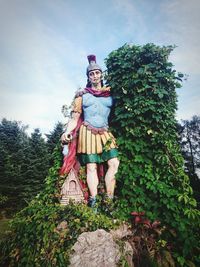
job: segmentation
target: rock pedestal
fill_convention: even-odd
[[[115,241],[120,239],[131,234],[130,230],[126,226],[122,226],[116,230],[109,233],[102,229],[99,229],[93,232],[86,232],[81,234],[78,238],[76,244],[72,248],[72,254],[70,258],[70,267],[117,267],[119,262],[122,255],[122,250],[119,246]],[[131,245],[127,242],[125,242],[123,248],[123,258],[125,258],[127,262],[130,267],[135,267],[132,261],[133,251]]]
[[[118,262],[120,259],[120,251],[118,245],[114,241],[112,235],[104,230],[100,229],[93,232],[86,232],[81,234],[72,249],[73,253],[70,259],[70,267],[107,267],[116,267]]]

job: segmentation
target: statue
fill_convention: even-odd
[[[86,71],[87,77],[87,84],[85,89],[77,93],[74,100],[71,115],[65,131],[61,136],[61,140],[63,144],[69,143],[69,149],[68,153],[64,158],[63,166],[60,171],[61,174],[69,173],[72,168],[76,165],[75,159],[77,159],[82,166],[86,166],[87,180],[87,184],[90,193],[89,204],[93,208],[96,202],[97,190],[99,181],[98,176],[98,165],[107,162],[107,171],[105,174],[105,179],[106,193],[108,198],[112,199],[114,195],[115,181],[115,176],[117,172],[119,164],[117,147],[115,139],[109,129],[108,123],[108,119],[113,102],[110,87],[103,86],[102,71],[101,67],[96,62],[96,57],[93,55],[89,55],[88,58],[89,64]]]

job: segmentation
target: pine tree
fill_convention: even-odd
[[[48,172],[49,166],[49,160],[50,156],[48,152],[47,145],[38,128],[32,133],[30,138],[27,134],[26,130],[28,126],[24,126],[21,122],[14,121],[10,121],[3,119],[0,125],[0,179],[1,183],[0,188],[0,194],[9,198],[3,207],[10,210],[13,212],[25,206],[44,186],[44,180]]]
[[[1,186],[0,187],[0,193],[8,197],[8,202],[7,200],[6,205],[12,209],[14,209],[21,205],[20,195],[23,189],[23,172],[22,168],[23,162],[26,157],[25,148],[26,150],[26,145],[28,141],[28,137],[26,133],[27,126],[23,126],[21,122],[14,121],[10,121],[3,119],[0,125],[0,175]]]
[[[48,152],[50,156],[50,166],[52,166],[54,160],[53,157],[53,152],[56,147],[60,141],[60,138],[63,131],[63,124],[60,122],[58,122],[55,126],[53,130],[54,131],[52,131],[48,134],[46,134],[47,140],[47,144]]]
[[[200,205],[200,197],[199,193],[200,189],[200,179],[198,175],[200,170],[200,117],[198,116],[193,116],[191,120],[183,120],[181,124],[178,124],[178,131],[180,139],[179,142],[181,146],[182,155],[183,155],[185,162],[185,171],[189,177],[191,182],[191,185],[194,191],[194,195],[196,200],[197,200],[199,207]]]
[[[23,162],[23,167],[22,165],[24,184],[23,191],[22,195],[24,199],[28,202],[32,199],[43,189],[44,189],[44,182],[45,178],[47,175],[49,167],[50,167],[49,162],[49,155],[47,146],[45,141],[41,134],[39,129],[38,128],[34,130],[34,131],[29,139],[29,144],[27,148],[28,149],[27,153],[28,155],[24,161]]]

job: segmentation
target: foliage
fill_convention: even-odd
[[[85,204],[76,205],[72,203],[70,205],[62,207],[60,204],[54,205],[48,204],[45,206],[33,201],[32,203],[16,216],[11,225],[12,233],[6,243],[4,241],[3,247],[2,264],[9,260],[11,266],[23,266],[27,264],[29,266],[67,266],[70,249],[75,242],[77,238],[82,232],[89,231],[93,231],[99,228],[107,229],[111,229],[114,225],[111,219],[101,214],[97,215],[89,208]],[[10,259],[7,258],[9,254]]]
[[[48,134],[46,134],[47,139],[47,143],[48,153],[50,156],[50,164],[52,167],[52,165],[54,161],[53,156],[53,152],[58,143],[59,141],[60,143],[60,137],[63,132],[63,124],[60,122],[58,122],[55,126],[53,130],[54,131],[52,131]]]
[[[28,126],[25,126],[20,122],[3,119],[0,124],[0,181],[1,179],[0,193],[8,199],[2,203],[2,208],[6,210],[9,213],[13,213],[22,208],[44,188],[44,180],[48,173],[49,168],[53,163],[53,151],[59,140],[62,129],[62,124],[58,122],[55,127],[54,130],[47,135],[47,140],[44,140],[39,129],[35,129],[30,136],[26,133]]]
[[[23,171],[24,161],[27,157],[28,135],[24,132],[28,127],[23,125],[19,122],[14,121],[10,121],[3,119],[0,125],[0,151],[1,149],[0,158],[0,181],[1,179],[0,193],[8,198],[8,201],[5,203],[7,207],[11,207],[16,208],[16,206],[21,206],[22,202],[20,195],[23,190],[22,187],[24,183],[23,177]]]
[[[141,211],[145,210],[147,217],[153,220],[157,219],[167,226],[175,231],[176,236],[165,236],[172,241],[174,252],[177,259],[184,258],[188,258],[198,262],[196,249],[199,248],[199,239],[197,230],[199,226],[199,212],[196,208],[196,204],[189,181],[188,176],[185,175],[183,167],[184,162],[178,145],[176,127],[175,113],[177,106],[177,97],[175,89],[181,87],[182,74],[175,71],[172,64],[167,60],[174,47],[170,46],[160,47],[153,44],[149,44],[142,46],[126,45],[110,53],[106,60],[107,70],[107,83],[112,89],[113,94],[115,98],[115,109],[111,120],[112,130],[117,138],[120,154],[120,168],[117,176],[118,184],[118,188],[117,193],[120,199],[119,204],[119,215],[126,218],[132,210]]]
[[[9,231],[9,222],[10,220],[5,218],[1,218],[0,223],[0,239],[3,239],[6,235],[7,231]]]
[[[4,204],[8,199],[8,197],[6,196],[4,196],[0,194],[0,205]]]
[[[11,264],[8,266],[67,266],[69,262],[69,253],[72,246],[75,242],[77,238],[82,232],[89,231],[93,231],[99,228],[106,229],[111,229],[117,225],[115,221],[108,217],[102,214],[95,214],[92,209],[83,204],[76,205],[72,202],[66,206],[61,206],[58,202],[58,195],[59,193],[57,184],[58,178],[58,172],[61,162],[61,158],[60,149],[57,147],[54,152],[54,165],[50,170],[49,174],[46,179],[45,190],[41,193],[25,208],[16,215],[11,224],[11,231],[6,240],[6,243],[3,239],[0,246],[2,249],[1,264]]]
[[[24,182],[23,190],[22,195],[23,199],[27,202],[28,202],[38,193],[44,188],[44,179],[46,176],[48,172],[49,166],[50,168],[49,161],[49,156],[46,144],[39,129],[35,129],[33,133],[31,134],[31,138],[29,138],[29,142],[28,146],[27,157],[24,159],[22,167],[22,175]]]
[[[129,240],[130,244],[132,245],[134,254],[133,257],[134,266],[138,267],[147,266],[158,266],[162,266],[174,267],[175,263],[171,253],[171,248],[167,241],[163,239],[163,232],[166,231],[166,227],[162,227],[160,222],[156,220],[152,223],[144,217],[145,213],[143,212],[133,212],[131,213],[134,217],[133,224],[133,230],[134,234]]]
[[[191,120],[183,120],[179,125],[178,123],[179,142],[181,146],[182,155],[183,155],[185,163],[185,171],[188,175],[190,179],[192,188],[193,188],[195,198],[197,201],[199,208],[200,206],[200,197],[199,193],[200,189],[200,180],[198,176],[198,175],[200,168],[200,117],[198,116],[193,116]]]

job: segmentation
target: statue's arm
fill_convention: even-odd
[[[62,134],[61,138],[61,142],[63,143],[67,143],[71,140],[72,136],[72,131],[76,128],[77,124],[82,112],[82,97],[76,97],[74,101],[72,106],[72,110],[71,117],[68,122],[67,125],[65,132]]]

